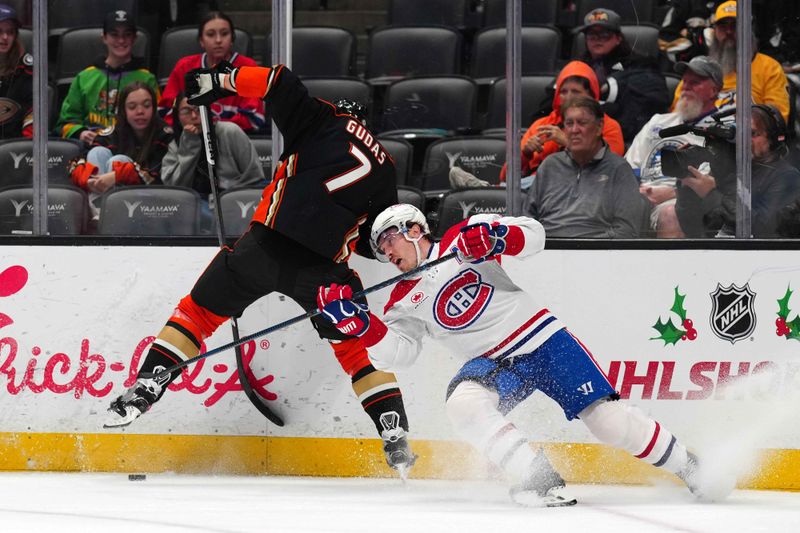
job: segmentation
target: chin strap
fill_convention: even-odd
[[[408,228],[404,228],[401,232],[406,240],[414,244],[416,254],[417,258],[417,262],[414,268],[419,267],[422,263],[422,254],[419,246],[419,242],[426,234],[422,234],[416,238],[411,238],[408,234]]]

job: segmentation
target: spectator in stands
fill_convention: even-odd
[[[577,97],[568,100],[562,107],[567,143],[565,151],[554,153],[542,163],[527,196],[527,213],[541,222],[549,237],[600,238],[634,238],[638,236],[643,212],[643,205],[636,180],[628,163],[620,156],[611,152],[602,138],[604,115],[598,102],[588,97]]]
[[[735,100],[736,86],[736,62],[737,58],[736,35],[736,18],[737,8],[735,0],[729,0],[719,5],[715,13],[713,28],[713,37],[708,44],[710,57],[721,65],[724,77],[723,85],[717,104],[718,108]],[[754,103],[772,105],[780,111],[784,121],[788,121],[789,107],[788,81],[781,66],[775,59],[754,50],[751,70],[752,99]],[[673,107],[683,89],[680,83],[676,89]]]
[[[84,158],[71,162],[69,171],[72,181],[79,187],[89,192],[92,203],[103,193],[117,185],[161,184],[160,173],[162,161],[172,138],[172,131],[158,116],[156,109],[156,93],[147,82],[135,81],[120,90],[120,104],[116,119],[116,126],[112,132],[106,135],[100,134],[95,136],[93,146]],[[95,216],[99,214],[94,207],[93,211]]]
[[[661,165],[661,155],[663,148],[677,149],[686,144],[704,146],[705,138],[689,132],[661,139],[659,134],[663,129],[683,124],[700,126],[714,122],[710,115],[717,111],[715,103],[723,82],[722,69],[718,63],[705,56],[697,56],[687,63],[679,62],[674,69],[682,76],[684,88],[673,112],[654,115],[636,136],[625,155],[626,159],[640,179],[640,191],[651,207],[650,227],[659,238],[678,238],[683,237],[674,209],[676,193],[676,177],[663,175]]]
[[[165,185],[189,187],[200,193],[205,201],[204,207],[203,228],[212,228],[213,221],[208,201],[211,190],[208,170],[202,138],[202,130],[198,108],[188,103],[184,93],[178,93],[172,116],[177,116],[174,139],[170,143],[161,168],[161,179]],[[256,151],[250,140],[237,124],[229,122],[215,121],[214,126],[217,144],[217,172],[220,192],[241,187],[262,187],[267,184]]]
[[[8,5],[0,4],[0,98],[4,102],[0,109],[0,138],[5,139],[21,137],[32,138],[33,132],[32,89],[33,62],[32,56],[26,52],[22,43],[19,39],[19,29],[21,25],[15,10]]]
[[[758,238],[774,238],[778,236],[779,211],[800,196],[800,171],[787,161],[788,148],[785,141],[786,127],[778,108],[758,103],[752,107],[751,136],[752,162],[751,201],[752,212],[751,223],[751,236]],[[685,234],[689,237],[703,237],[707,236],[730,237],[736,234],[737,183],[735,169],[718,181],[714,176],[689,166],[690,175],[682,179],[677,198],[676,211]]]
[[[255,61],[234,51],[233,46],[235,35],[233,21],[225,14],[218,11],[212,11],[205,16],[198,26],[198,41],[204,53],[187,56],[178,61],[171,73],[159,104],[159,112],[169,124],[174,124],[172,113],[177,95],[185,90],[184,75],[191,70],[198,68],[212,68],[222,61],[227,61],[235,67],[248,66],[257,66]],[[266,127],[263,102],[259,99],[232,95],[216,101],[210,108],[215,117],[220,120],[233,122],[246,132],[256,132]]]
[[[666,112],[670,106],[669,94],[664,77],[659,70],[658,62],[654,59],[635,54],[621,30],[620,16],[614,11],[602,8],[591,10],[584,18],[584,25],[575,30],[585,34],[587,51],[581,59],[593,68],[597,76],[601,89],[601,100],[605,101],[604,109],[612,117],[620,123],[625,141],[630,141],[654,114]]]
[[[563,150],[567,144],[567,136],[562,127],[563,120],[562,109],[564,102],[573,97],[580,96],[599,99],[600,91],[595,72],[587,65],[580,61],[573,61],[566,65],[558,75],[553,103],[553,110],[550,114],[535,121],[526,132],[521,141],[522,177],[522,188],[527,189],[541,164],[549,155]],[[621,127],[618,122],[604,114],[602,137],[613,153],[623,155],[625,150]],[[505,164],[500,173],[500,181],[505,182],[506,172]]]
[[[120,116],[117,106],[120,90],[134,82],[141,82],[149,86],[158,96],[158,85],[155,77],[146,67],[143,59],[133,57],[133,46],[137,36],[137,27],[126,11],[116,10],[106,16],[103,27],[102,39],[107,49],[106,58],[98,58],[95,63],[82,71],[74,78],[62,106],[57,128],[61,137],[79,139],[91,146],[100,131],[107,133],[113,130],[116,117]]]
[[[659,46],[667,55],[672,62],[688,61],[695,56],[707,54],[706,37],[705,32],[709,19],[713,13],[713,3],[706,0],[667,0],[667,10],[659,32]]]

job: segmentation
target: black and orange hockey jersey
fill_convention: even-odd
[[[353,250],[366,257],[373,257],[369,241],[369,232],[374,218],[387,207],[397,203],[396,178],[393,160],[370,131],[351,115],[339,114],[331,103],[311,97],[297,76],[282,64],[271,67],[241,67],[235,79],[237,92],[242,96],[262,96],[273,120],[284,137],[284,150],[272,181],[265,189],[253,220],[274,229],[320,254],[339,262],[346,261]]]

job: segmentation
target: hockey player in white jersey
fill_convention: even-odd
[[[565,484],[541,449],[534,451],[525,435],[504,416],[538,389],[560,405],[569,421],[578,417],[600,441],[625,450],[640,459],[677,475],[698,495],[697,459],[665,428],[638,409],[622,402],[586,348],[555,316],[514,283],[501,265],[506,256],[522,260],[544,249],[545,229],[533,218],[475,215],[448,230],[439,244],[432,239],[424,215],[412,205],[400,204],[385,209],[372,225],[371,242],[378,258],[392,263],[404,272],[456,250],[458,261],[448,261],[395,285],[382,318],[373,315],[363,304],[352,300],[352,290],[346,286],[320,287],[318,301],[321,312],[343,332],[362,337],[374,367],[392,372],[410,367],[420,354],[422,337],[432,336],[467,361],[448,384],[446,410],[455,431],[505,472],[512,482],[511,499],[521,504],[553,506],[574,505],[575,500],[561,493]]]

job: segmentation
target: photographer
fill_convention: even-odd
[[[645,197],[650,208],[650,230],[655,231],[658,238],[680,238],[684,236],[675,214],[676,177],[662,170],[662,153],[670,149],[676,149],[687,144],[702,146],[707,142],[704,138],[693,133],[687,127],[685,132],[677,132],[673,135],[662,135],[682,125],[701,126],[715,123],[712,114],[718,110],[714,104],[722,84],[722,70],[719,64],[705,56],[698,56],[687,62],[680,62],[675,67],[675,71],[682,76],[684,87],[674,112],[654,115],[635,137],[625,156],[640,181],[640,193]]]
[[[800,191],[800,172],[786,161],[788,149],[785,143],[786,126],[779,111],[771,106],[757,104],[752,107],[751,129],[752,169],[751,194],[752,218],[752,236],[758,238],[773,238],[779,236],[776,229],[779,209],[797,198]],[[688,237],[702,237],[706,236],[733,237],[736,232],[736,214],[737,192],[735,167],[719,180],[708,172],[704,172],[693,166],[688,166],[690,175],[682,179],[678,191],[676,210],[681,226]]]

